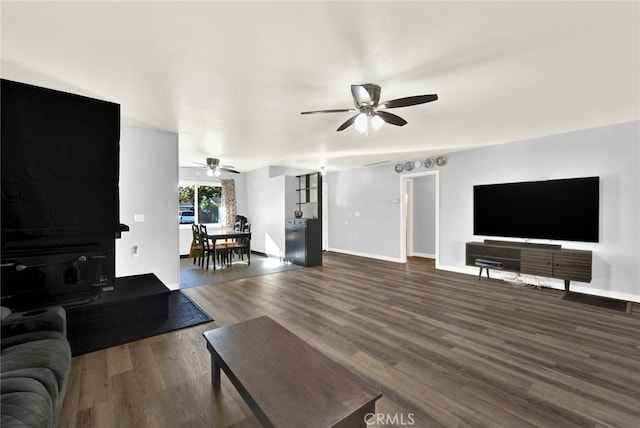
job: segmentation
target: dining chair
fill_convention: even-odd
[[[200,235],[203,242],[204,251],[206,259],[206,270],[209,266],[209,259],[213,258],[213,269],[216,270],[216,259],[222,266],[227,262],[229,255],[229,246],[227,243],[217,242],[209,238],[206,225],[202,224],[200,226]]]
[[[241,260],[244,261],[244,254],[248,253],[249,245],[249,238],[236,238],[234,244],[232,252],[239,255]],[[239,231],[246,232],[251,232],[251,224],[247,222],[242,227]]]
[[[247,217],[245,216],[240,215],[236,215],[235,217],[234,230],[237,231],[244,231],[245,227],[248,222]]]
[[[202,265],[205,266],[204,259],[206,259],[206,264],[205,269],[209,269],[209,261],[212,255],[214,256],[214,270],[215,268],[215,252],[211,241],[208,236],[206,225],[200,224],[198,227],[199,236],[203,247],[203,260]]]
[[[204,248],[201,239],[198,225],[193,224],[191,225],[192,231],[192,241],[189,253],[189,257],[193,257],[193,265],[197,262],[198,266],[201,266],[203,262],[203,254]]]

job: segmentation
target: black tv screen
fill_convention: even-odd
[[[474,186],[473,218],[474,224],[474,235],[590,242],[599,242],[599,176],[578,178],[483,185]]]

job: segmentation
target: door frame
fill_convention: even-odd
[[[440,209],[439,211],[440,196],[439,170],[429,171],[405,174],[400,177],[400,193],[401,197],[400,204],[400,261],[406,263],[407,261],[407,223],[409,216],[407,198],[413,198],[413,192],[409,193],[408,189],[413,183],[414,178],[433,175],[435,179],[435,267],[439,268],[439,250],[440,220]],[[410,204],[413,206],[413,199]]]
[[[324,251],[328,250],[329,244],[329,223],[328,190],[328,183],[323,180],[322,187],[321,203],[322,207],[322,216],[321,220],[322,224],[322,250]]]
[[[413,256],[414,252],[413,234],[414,214],[414,202],[413,204],[414,196],[414,186],[413,179],[407,179],[405,182],[406,186],[405,191],[406,192],[403,196],[406,203],[406,220],[405,224],[406,247],[407,251],[406,256],[408,257]]]

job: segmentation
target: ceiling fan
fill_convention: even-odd
[[[357,112],[359,113],[349,119],[340,126],[336,131],[342,131],[355,123],[357,131],[366,132],[368,127],[369,119],[373,128],[378,129],[384,122],[398,126],[404,126],[408,122],[397,115],[384,111],[388,109],[412,106],[426,103],[434,101],[438,99],[437,94],[411,96],[402,98],[395,99],[379,103],[381,88],[378,84],[365,84],[351,85],[351,91],[356,109],[338,109],[311,111],[305,111],[300,114],[328,113],[351,112]]]
[[[239,171],[235,170],[233,166],[227,165],[220,165],[220,160],[216,158],[206,158],[206,165],[198,162],[193,163],[203,166],[202,167],[207,169],[206,174],[209,176],[215,176],[217,177],[221,175],[222,171],[231,172],[229,173],[239,174]]]

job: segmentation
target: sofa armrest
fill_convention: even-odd
[[[66,337],[66,311],[61,307],[52,307],[22,312],[13,313],[1,321],[1,338],[6,338],[26,333],[42,331],[57,331]]]

